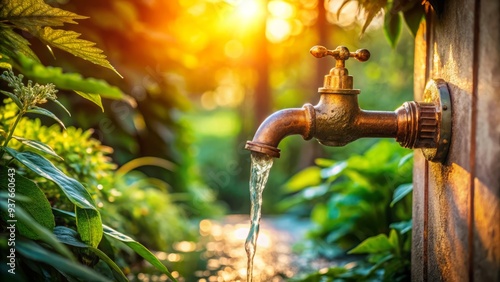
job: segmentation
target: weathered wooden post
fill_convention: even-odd
[[[445,2],[444,11],[439,17],[432,12],[426,16],[427,20],[421,26],[416,39],[415,60],[415,100],[420,100],[426,83],[430,78],[441,78],[447,81],[451,96],[453,112],[452,122],[453,126],[451,143],[447,161],[443,164],[427,162],[419,150],[415,152],[414,184],[412,281],[500,281],[500,0],[456,0]]]

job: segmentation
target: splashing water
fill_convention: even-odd
[[[247,281],[250,282],[253,280],[253,262],[256,250],[256,243],[259,231],[259,225],[261,217],[262,193],[265,187],[273,162],[273,158],[267,155],[258,153],[252,152],[251,157],[251,173],[249,185],[251,202],[251,210],[250,214],[251,220],[251,225],[248,236],[245,243],[245,249],[247,253],[248,260],[247,269]]]

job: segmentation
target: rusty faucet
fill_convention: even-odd
[[[353,89],[353,78],[345,67],[345,61],[352,57],[361,62],[367,61],[370,57],[370,52],[365,49],[360,49],[355,52],[349,52],[348,48],[341,46],[332,51],[322,46],[315,46],[309,51],[316,59],[332,55],[336,60],[336,66],[330,70],[329,74],[325,75],[323,87],[319,88],[320,100],[316,106],[307,103],[301,108],[283,109],[269,116],[259,127],[252,141],[247,141],[245,148],[251,151],[263,153],[276,158],[280,158],[280,151],[278,145],[282,139],[289,135],[298,134],[302,135],[305,140],[316,138],[321,144],[329,146],[343,146],[355,140],[365,137],[380,137],[395,138],[403,147],[412,148],[422,148],[424,155],[428,160],[436,162],[445,162],[451,138],[451,103],[448,88],[446,82],[440,79],[430,80],[424,93],[424,102],[408,101],[394,111],[367,111],[359,108],[358,99],[359,89]]]

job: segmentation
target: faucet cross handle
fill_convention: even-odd
[[[345,60],[348,60],[351,56],[361,62],[367,61],[370,57],[370,52],[366,49],[359,49],[355,52],[350,52],[348,48],[344,46],[339,46],[334,50],[329,50],[323,46],[316,45],[310,49],[310,53],[317,58],[321,58],[329,55],[334,57],[336,60],[336,68],[345,68]]]

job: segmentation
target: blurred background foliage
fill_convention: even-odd
[[[76,95],[61,95],[64,103],[72,105],[73,118],[63,121],[85,128],[94,128],[93,136],[114,149],[111,156],[119,165],[141,156],[154,156],[172,161],[177,166],[171,172],[155,167],[141,167],[141,171],[164,180],[177,192],[186,192],[190,199],[185,202],[188,214],[199,215],[217,214],[208,203],[218,199],[230,212],[245,213],[249,210],[248,189],[249,154],[242,149],[246,140],[250,139],[261,121],[273,111],[288,107],[299,107],[308,102],[315,104],[318,100],[317,88],[321,86],[323,77],[333,65],[333,59],[318,60],[309,54],[310,47],[319,44],[332,48],[338,45],[345,45],[351,49],[368,48],[372,55],[367,63],[348,61],[347,66],[354,77],[355,87],[361,89],[360,106],[365,109],[393,110],[403,102],[412,98],[413,41],[410,32],[403,32],[397,47],[393,50],[382,32],[383,13],[376,16],[364,35],[359,36],[364,20],[356,1],[349,1],[337,15],[341,1],[228,1],[217,0],[141,1],[124,0],[102,1],[82,1],[53,0],[50,4],[90,17],[73,28],[105,50],[109,60],[125,78],[121,79],[111,71],[96,67],[55,50],[56,59],[37,42],[32,42],[44,64],[60,66],[69,71],[106,79],[110,84],[119,86],[129,97],[124,101],[103,100],[105,112]],[[377,140],[360,140],[343,148],[327,148],[313,142],[305,142],[299,137],[292,135],[281,144],[282,158],[276,161],[264,201],[269,202],[263,206],[265,213],[277,213],[273,204],[285,194],[278,187],[297,171],[312,164],[317,156],[343,160],[352,153],[362,153]]]
[[[99,77],[120,88],[127,96],[121,100],[102,99],[104,111],[74,93],[61,91],[58,98],[70,111],[73,117],[62,120],[67,125],[83,129],[69,129],[76,134],[73,141],[65,140],[62,144],[73,144],[58,151],[65,159],[80,158],[89,166],[103,166],[86,168],[82,161],[79,168],[72,171],[83,181],[93,181],[84,173],[89,170],[102,173],[148,156],[166,160],[170,163],[168,170],[154,162],[135,163],[120,177],[108,177],[113,190],[93,192],[109,194],[99,197],[112,204],[104,203],[103,215],[111,226],[125,230],[157,249],[164,249],[165,240],[177,240],[174,226],[182,226],[182,218],[205,218],[230,213],[249,213],[248,179],[250,154],[243,149],[245,141],[251,139],[260,122],[275,110],[318,102],[317,88],[322,86],[324,76],[335,63],[332,59],[317,60],[308,53],[313,45],[323,45],[331,49],[343,44],[352,50],[367,48],[371,53],[370,61],[363,63],[349,60],[346,65],[354,79],[355,88],[361,89],[359,100],[361,108],[371,110],[393,110],[413,97],[413,37],[404,30],[395,49],[386,38],[382,29],[384,13],[377,14],[364,34],[359,36],[365,20],[356,1],[348,1],[337,15],[343,1],[297,0],[114,0],[102,1],[46,0],[51,5],[89,17],[70,28],[83,34],[83,38],[96,42],[123,78],[118,77],[113,71],[98,67],[54,49],[54,56],[38,41],[28,38],[43,64],[60,67],[66,72],[80,73],[85,77]],[[371,159],[350,158],[362,154],[379,141],[375,139],[360,140],[341,148],[322,147],[314,141],[305,142],[299,136],[292,136],[281,142],[282,157],[275,162],[264,197],[263,212],[267,214],[283,213],[283,206],[302,208],[301,214],[313,211],[313,219],[331,205],[324,203],[311,209],[312,203],[287,201],[276,204],[291,193],[289,185],[283,185],[297,172],[313,165],[316,158],[329,159],[333,164],[347,159],[395,172],[394,159],[408,153],[387,142],[367,152]],[[382,173],[380,178],[370,179],[369,171],[358,171],[376,189],[390,185],[386,195],[381,196],[386,203],[399,182]],[[354,239],[345,238],[345,247],[354,245],[367,237],[387,230],[382,227]],[[312,230],[317,238],[332,237],[328,230]],[[80,146],[88,146],[95,149],[73,156]],[[171,223],[168,230],[159,230],[162,220]],[[148,223],[140,218],[163,215]],[[54,128],[46,127],[47,134],[38,134],[40,138],[50,135]],[[57,148],[57,138],[46,137]],[[125,226],[126,219],[138,223]],[[166,211],[166,204],[177,208]],[[134,208],[129,208],[129,201],[135,202]],[[398,220],[408,220],[407,213]],[[407,174],[403,181],[410,182]],[[101,175],[91,175],[94,180]]]

